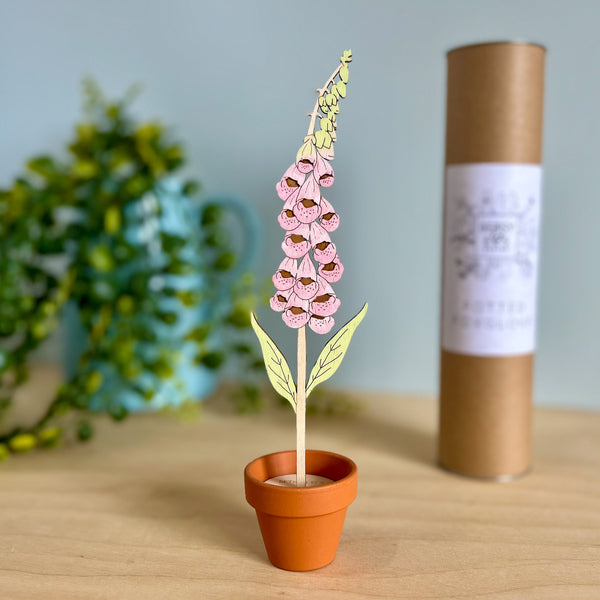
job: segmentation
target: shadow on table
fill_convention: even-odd
[[[368,415],[359,414],[336,419],[335,425],[329,417],[313,417],[308,426],[312,431],[319,430],[326,433],[332,438],[342,438],[352,444],[376,450],[391,455],[401,457],[409,461],[435,467],[436,445],[436,433],[416,428],[408,424],[392,421],[386,422]]]
[[[208,544],[217,547],[224,547],[252,556],[262,563],[268,562],[255,515],[243,498],[224,485],[222,489],[201,482],[170,479],[165,481],[149,481],[139,485],[132,500],[132,510],[136,515],[154,519],[159,522],[166,523],[171,530],[183,537],[197,543]]]

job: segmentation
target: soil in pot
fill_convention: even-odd
[[[332,562],[335,557],[342,530],[347,508],[356,497],[357,485],[357,468],[353,461],[341,455],[324,451],[308,450],[306,454],[307,474],[329,479],[331,483],[300,488],[292,486],[267,483],[269,479],[283,476],[284,480],[295,479],[296,451],[288,451],[271,454],[256,459],[247,465],[244,475],[247,502],[255,509],[268,556],[273,565],[286,570],[303,571],[318,569]]]
[[[291,473],[289,474],[272,477],[264,482],[268,484],[289,487],[296,487],[296,473]],[[331,479],[317,475],[307,474],[306,479],[305,487],[312,487],[334,483]]]

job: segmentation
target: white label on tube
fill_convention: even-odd
[[[503,356],[532,353],[535,348],[536,302],[541,194],[541,169],[540,165],[501,163],[479,163],[447,166],[446,174],[443,298],[442,315],[442,346],[445,350],[463,354],[485,356]]]

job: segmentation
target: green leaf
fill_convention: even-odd
[[[101,244],[93,248],[88,255],[88,259],[93,268],[101,272],[107,272],[112,270],[115,265],[111,250],[105,245]]]
[[[233,326],[241,329],[250,327],[250,319],[248,313],[248,307],[244,306],[245,307],[239,306],[234,308],[227,318],[227,323]]]
[[[128,416],[129,412],[125,406],[118,401],[112,400],[108,407],[108,414],[111,416],[113,420],[118,421],[122,421]]]
[[[50,178],[56,171],[56,167],[52,158],[48,156],[39,156],[27,162],[27,168],[31,171],[46,178]]]
[[[101,386],[103,382],[104,378],[101,372],[96,370],[90,372],[87,376],[85,382],[85,390],[86,394],[91,395],[95,393]]]
[[[284,356],[274,342],[261,327],[258,322],[254,313],[251,313],[251,324],[260,343],[266,370],[270,381],[276,391],[290,402],[295,411],[296,409],[296,389],[290,369]]]
[[[17,452],[20,453],[29,451],[36,447],[37,441],[35,437],[31,434],[24,433],[22,434],[18,434],[11,438],[8,443],[10,448],[13,452]]]
[[[125,294],[120,296],[116,303],[116,305],[118,312],[124,315],[130,315],[134,313],[136,305],[135,300],[131,295]]]
[[[200,190],[200,186],[199,182],[191,180],[187,182],[186,182],[183,187],[183,193],[187,196],[191,196],[197,194]]]
[[[178,291],[174,294],[182,304],[187,307],[191,307],[195,306],[201,302],[202,298],[202,293],[197,290],[186,290],[184,291]]]
[[[212,226],[218,224],[222,217],[223,212],[222,207],[214,204],[207,204],[204,208],[201,215],[201,225],[204,227]]]
[[[200,342],[204,341],[207,337],[209,333],[209,327],[205,325],[197,327],[185,335],[184,340],[191,340],[196,342]]]
[[[168,325],[173,325],[177,322],[178,318],[176,313],[170,312],[159,312],[155,314],[159,320]]]
[[[310,374],[306,391],[306,398],[313,391],[316,386],[330,378],[339,367],[349,346],[352,337],[354,332],[364,317],[369,305],[365,303],[361,311],[342,328],[326,345],[316,362]]]
[[[90,422],[84,420],[79,423],[77,432],[77,436],[80,441],[88,441],[93,435],[93,428]]]
[[[97,175],[99,171],[99,165],[95,161],[87,159],[81,159],[76,162],[71,169],[71,173],[75,178],[82,179],[90,179]]]
[[[57,445],[60,441],[61,433],[61,429],[55,427],[43,429],[38,435],[38,438],[42,447],[53,447]]]
[[[198,357],[198,363],[203,365],[209,369],[214,370],[218,369],[223,363],[225,359],[224,353],[214,351],[216,352],[208,352]]]
[[[109,234],[115,234],[120,230],[122,221],[121,212],[118,206],[114,205],[108,207],[104,215],[104,225],[105,231]]]
[[[340,69],[339,75],[342,82],[346,84],[347,82],[348,84],[349,75],[349,71],[348,67],[344,64]]]
[[[219,271],[226,271],[230,269],[235,265],[236,259],[235,255],[231,252],[225,252],[218,256],[214,263],[214,268]]]
[[[346,96],[346,84],[343,82],[338,82],[335,87],[336,91],[339,93],[340,97],[345,98]]]

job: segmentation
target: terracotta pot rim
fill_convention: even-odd
[[[273,456],[287,454],[295,454],[297,450],[287,450],[269,453],[256,458],[246,465],[244,472],[247,478],[251,481],[253,485],[263,489],[271,490],[275,487],[278,494],[317,494],[325,489],[332,490],[338,487],[344,487],[348,481],[355,477],[357,473],[357,467],[353,460],[343,455],[329,451],[313,449],[306,449],[307,456],[309,453],[329,456],[346,462],[350,468],[350,472],[345,476],[338,480],[322,485],[307,487],[297,487],[275,486],[259,479],[252,475],[250,471],[253,464]]]

